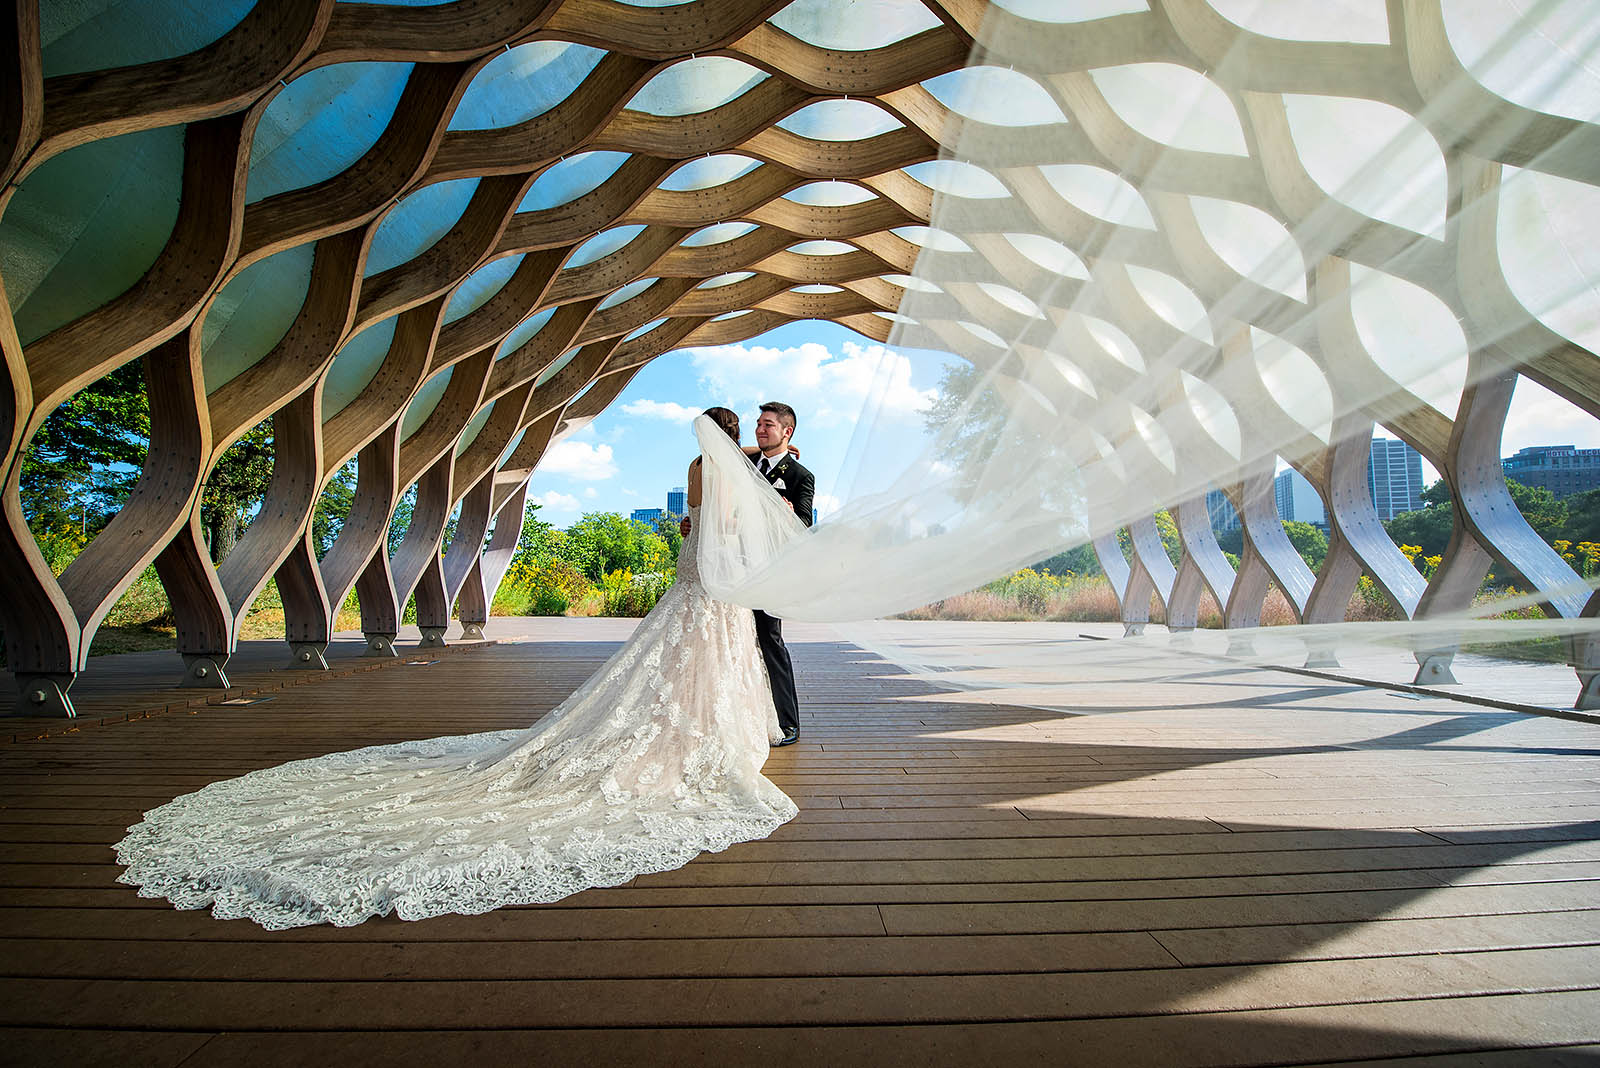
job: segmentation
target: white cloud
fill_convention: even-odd
[[[534,495],[530,501],[552,511],[569,512],[576,512],[579,506],[579,502],[575,497],[552,490],[542,495]]]
[[[784,349],[736,344],[687,350],[703,388],[720,402],[748,416],[765,400],[782,400],[796,409],[802,437],[808,427],[834,427],[856,423],[870,399],[877,411],[877,419],[917,418],[934,400],[934,390],[914,388],[911,382],[912,363],[905,357],[880,345],[866,345],[845,341],[838,355],[816,341]]]
[[[688,424],[700,413],[699,409],[689,407],[673,402],[667,402],[644,399],[623,404],[622,411],[628,415],[643,418],[655,418],[677,423]]]
[[[583,491],[583,497],[587,499],[595,499],[598,495],[597,491],[593,486],[587,487]]]
[[[1600,421],[1561,397],[1523,376],[1517,382],[1503,432],[1501,454],[1508,457],[1526,446],[1571,444],[1582,449],[1600,447]]]
[[[612,447],[607,444],[594,445],[582,440],[568,439],[559,442],[548,451],[538,465],[539,473],[545,475],[556,474],[587,481],[595,481],[609,479],[618,473]]]

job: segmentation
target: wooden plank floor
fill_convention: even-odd
[[[154,1065],[488,1063],[1039,1064],[1238,1065],[1406,1060],[1407,1065],[1600,1062],[1600,727],[1269,672],[1236,673],[1176,686],[1085,686],[1076,716],[994,704],[979,694],[941,694],[848,646],[819,639],[794,643],[805,723],[801,744],[773,753],[767,773],[800,803],[802,815],[771,837],[617,888],[479,916],[276,932],[144,900],[118,884],[109,846],[144,809],[223,776],[342,748],[521,725],[554,706],[615,648],[615,626],[577,619],[473,654],[298,686],[264,705],[222,706],[0,746],[0,970],[3,1064]]]
[[[325,648],[326,670],[298,670],[289,666],[290,657],[284,641],[242,641],[226,666],[227,689],[189,688],[181,686],[185,668],[174,650],[158,650],[92,658],[88,668],[75,681],[69,692],[77,715],[72,719],[12,715],[0,720],[0,743],[78,731],[87,727],[163,714],[184,713],[202,706],[232,701],[236,703],[327,679],[399,666],[410,660],[426,660],[473,652],[485,643],[457,641],[442,649],[418,649],[414,632],[394,657],[368,657],[366,641],[359,635],[340,635]],[[0,699],[9,700],[18,692],[14,674],[0,669]]]

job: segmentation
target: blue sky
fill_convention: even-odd
[[[840,473],[857,421],[870,396],[881,398],[881,418],[918,432],[923,424],[918,412],[929,403],[945,359],[926,353],[903,355],[834,323],[807,321],[787,325],[741,344],[675,351],[659,357],[644,368],[605,412],[587,427],[553,448],[532,478],[530,490],[543,519],[563,527],[590,511],[615,511],[626,515],[636,508],[664,507],[668,488],[683,485],[688,463],[698,454],[690,422],[704,408],[721,403],[739,413],[745,442],[750,445],[760,402],[781,399],[797,410],[800,460],[816,474],[818,514],[826,516],[842,492]]]
[[[587,427],[555,447],[536,471],[529,488],[543,519],[563,528],[593,510],[628,513],[637,508],[664,507],[667,489],[683,484],[686,467],[697,453],[690,425],[693,415],[717,403],[739,412],[746,442],[751,444],[758,404],[767,399],[783,400],[797,409],[801,459],[817,476],[817,508],[824,518],[847,491],[841,473],[857,422],[870,397],[878,398],[880,427],[904,426],[908,436],[920,433],[923,423],[918,412],[929,403],[946,357],[924,352],[898,353],[834,323],[810,321],[793,323],[740,344],[677,351],[660,356],[641,371],[612,405]],[[1600,422],[1526,378],[1519,381],[1502,441],[1502,456],[1534,444],[1571,444],[1588,448],[1600,447]],[[1438,475],[1425,463],[1425,478],[1430,482]]]

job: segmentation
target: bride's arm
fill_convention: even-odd
[[[760,447],[756,445],[741,445],[740,447],[744,454],[753,460],[761,451]],[[790,442],[786,447],[788,453],[798,459],[801,455],[799,447]]]
[[[700,507],[702,495],[701,472],[701,458],[696,458],[689,466],[686,478],[686,506],[692,508]],[[686,538],[691,526],[689,516],[683,516],[680,522],[680,534]]]

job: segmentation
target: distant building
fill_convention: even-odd
[[[1579,449],[1569,445],[1524,447],[1511,457],[1501,460],[1505,476],[1527,486],[1549,489],[1558,499],[1600,487],[1600,449]]]
[[[664,517],[666,513],[662,508],[642,508],[634,510],[631,514],[631,519],[653,525]]]
[[[1239,529],[1241,525],[1240,519],[1231,502],[1220,490],[1212,489],[1207,491],[1206,502],[1211,526],[1214,531],[1229,531]]]
[[[687,515],[686,492],[686,487],[675,487],[668,491],[665,512],[681,517]]]
[[[1277,512],[1281,520],[1302,522],[1324,527],[1328,524],[1323,500],[1309,481],[1294,468],[1287,468],[1275,477],[1274,486]]]
[[[1420,455],[1408,445],[1398,440],[1373,438],[1371,448],[1368,478],[1369,490],[1379,518],[1388,520],[1401,513],[1421,508],[1422,479]]]

